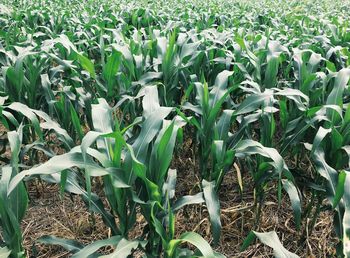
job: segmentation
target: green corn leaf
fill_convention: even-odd
[[[92,119],[94,130],[98,132],[106,134],[114,132],[113,131],[113,126],[112,111],[105,99],[100,98],[99,100],[98,98],[98,104],[93,104],[92,107]],[[106,157],[109,157],[109,151],[108,151],[110,147],[113,143],[113,139],[111,138],[99,138],[97,141],[97,146],[99,151],[103,152]]]
[[[29,202],[27,191],[25,186],[23,182],[20,182],[14,190],[8,197],[9,205],[19,223],[23,219]],[[8,137],[12,154],[11,163],[12,168],[11,179],[19,173],[19,161],[20,147],[22,134],[20,129],[18,133],[13,131],[8,133]]]
[[[338,180],[338,175],[337,171],[327,164],[325,160],[325,154],[323,148],[319,148],[314,151],[312,158],[314,159],[316,170],[322,177],[326,179],[327,193],[327,197],[332,204],[336,193],[336,188]]]
[[[298,258],[299,256],[295,254],[290,252],[286,249],[284,248],[279,239],[275,231],[265,232],[267,233],[263,233],[255,232],[254,230],[254,234],[258,237],[260,241],[266,245],[270,246],[274,251],[274,256],[277,258]]]
[[[66,143],[67,147],[71,148],[74,144],[72,139],[67,132],[67,131],[60,127],[57,122],[53,121],[46,113],[39,110],[34,110],[23,104],[18,102],[15,102],[10,104],[7,108],[16,111],[20,113],[29,119],[33,125],[36,133],[42,140],[43,134],[40,128],[40,127],[44,129],[51,130],[55,131],[59,137],[59,139]],[[43,119],[46,122],[39,123],[39,118],[38,120],[37,116]],[[5,114],[4,111],[3,114]]]
[[[188,43],[184,44],[181,49],[180,57],[182,61],[186,57],[195,55],[199,46],[201,42],[197,41],[199,42]]]
[[[272,148],[264,147],[261,143],[251,140],[242,140],[238,145],[236,148],[236,155],[238,156],[251,155],[258,154],[262,156],[267,157],[273,160],[273,165],[278,173],[281,174],[284,170],[288,170],[288,169],[282,157],[278,152],[276,149]]]
[[[53,236],[43,236],[36,240],[40,243],[54,245],[59,245],[66,249],[67,250],[74,253],[80,251],[83,247],[84,246],[80,243],[74,240],[58,238]]]
[[[338,175],[338,182],[336,186],[335,195],[332,204],[333,210],[337,206],[344,194],[344,190],[346,179],[347,174],[345,171],[341,171]]]
[[[301,222],[301,203],[297,188],[296,187],[293,183],[288,180],[282,180],[283,187],[288,194],[291,202],[294,215],[294,218],[297,229],[300,230]]]
[[[106,246],[116,246],[122,241],[122,237],[120,236],[113,236],[110,238],[96,241],[91,244],[88,245],[81,249],[73,255],[72,254],[72,258],[83,258],[87,257],[91,258],[96,257],[101,257],[101,255],[99,255],[96,253],[98,250],[99,249]]]
[[[252,243],[255,240],[256,236],[254,232],[255,231],[250,231],[247,236],[244,240],[242,245],[240,249],[241,252],[245,251]]]
[[[252,112],[256,110],[264,103],[272,97],[272,95],[271,94],[263,93],[262,94],[256,95],[252,95],[247,97],[238,107],[235,111],[234,114],[236,116],[241,115]]]
[[[165,126],[159,134],[154,144],[151,156],[150,165],[151,170],[152,174],[150,174],[150,179],[159,184],[163,182],[173,157],[173,153],[176,141],[178,131],[181,127],[185,125],[184,121],[179,117],[175,117],[175,119],[171,122],[169,126]]]
[[[175,190],[177,175],[177,171],[173,169],[169,169],[168,173],[168,177],[166,181],[163,186],[163,194],[169,198],[169,200],[173,199],[175,196]]]
[[[7,196],[7,188],[13,172],[13,169],[9,166],[5,166],[0,168],[1,177],[0,184],[0,212],[2,232],[2,238],[6,245],[10,248],[13,255],[23,256],[22,237],[22,232],[20,226],[20,219],[25,212],[26,207],[28,198],[26,190],[22,181],[22,186],[17,187],[11,196]],[[20,197],[24,196],[23,200],[17,202],[17,198],[22,198]]]
[[[220,117],[218,122],[216,126],[216,129],[218,133],[217,139],[219,139],[225,141],[226,141],[228,137],[228,133],[230,128],[231,123],[231,119],[234,111],[232,110],[223,110],[222,114]]]
[[[265,72],[265,79],[264,84],[266,88],[274,88],[277,83],[277,78],[279,63],[279,57],[277,56],[272,56],[268,62],[267,61],[267,66]]]
[[[94,65],[90,59],[78,53],[77,54],[77,59],[83,68],[84,69],[89,72],[90,76],[94,79],[96,78],[96,75]]]
[[[107,58],[107,62],[103,69],[103,76],[107,83],[108,95],[111,96],[112,96],[113,92],[113,87],[115,84],[116,80],[115,76],[117,73],[119,69],[120,65],[122,61],[122,53],[118,51],[113,49],[112,52],[111,56]]]
[[[201,236],[194,232],[187,232],[182,234],[179,238],[175,240],[171,240],[169,244],[170,248],[168,249],[173,250],[175,250],[177,246],[183,242],[187,242],[195,246],[201,253],[203,257],[213,258],[218,257],[222,257],[222,256],[215,254],[210,246]],[[170,252],[171,255],[174,252]]]
[[[183,196],[176,200],[176,201],[172,207],[172,208],[174,212],[178,210],[187,205],[194,204],[200,204],[205,202],[204,196],[202,192],[201,192],[194,195],[189,195]]]
[[[344,68],[338,72],[336,76],[333,88],[327,99],[326,104],[329,105],[338,105],[342,107],[343,103],[343,93],[350,77],[350,69],[346,68]],[[336,117],[336,112],[335,112],[331,110],[327,112],[327,115],[334,124]]]
[[[37,167],[27,170],[25,170],[15,176],[11,181],[9,185],[8,194],[10,194],[14,189],[26,176],[41,175],[48,175],[56,173],[72,167],[87,168],[91,171],[90,176],[101,176],[108,175],[110,172],[106,169],[103,168],[98,165],[89,157],[84,160],[83,156],[81,152],[79,152],[80,146],[79,146],[72,149],[71,152],[61,155],[55,156],[45,163]],[[122,182],[121,186],[129,187],[128,185]]]
[[[70,107],[70,112],[72,120],[73,125],[75,129],[78,134],[80,141],[81,141],[84,135],[84,133],[82,129],[82,126],[81,126],[79,118],[77,113],[72,104]]]
[[[314,139],[312,147],[312,152],[320,148],[321,142],[323,141],[327,134],[328,134],[333,130],[331,129],[326,129],[321,126],[322,127],[319,127],[318,131]]]
[[[130,241],[125,239],[121,239],[117,245],[116,248],[116,250],[112,253],[108,255],[100,256],[102,258],[125,258],[130,257],[130,254],[131,256],[133,250],[134,250],[139,246],[140,242],[135,240],[134,241]],[[144,242],[143,245],[145,244]]]
[[[218,115],[222,108],[222,106],[225,101],[227,97],[227,96],[236,88],[232,87],[226,91],[221,98],[217,101],[212,109],[210,109],[208,118],[207,119],[206,124],[206,128],[204,128],[205,132],[207,132],[210,130],[212,130],[212,126],[213,126]]]
[[[342,101],[343,93],[350,77],[350,69],[346,68],[344,68],[338,72],[335,78],[335,80],[333,88],[327,99],[327,100],[326,104],[329,105],[335,104],[336,105],[342,105],[343,102]]]
[[[215,81],[215,85],[211,91],[210,92],[209,101],[209,105],[211,109],[215,106],[218,101],[223,97],[226,91],[227,86],[228,82],[228,78],[234,73],[231,71],[229,71],[225,70],[218,74]]]
[[[220,209],[220,205],[218,197],[216,193],[215,186],[215,181],[209,182],[203,179],[202,184],[203,188],[203,192],[210,219],[213,234],[214,242],[215,245],[218,244],[220,238],[221,232],[221,228]]]
[[[158,132],[162,123],[164,118],[169,115],[169,114],[172,110],[172,108],[166,107],[160,107],[160,108],[148,116],[144,122],[143,121],[142,128],[140,134],[136,140],[132,145],[135,151],[135,157],[141,161],[145,159],[146,150],[149,144],[154,138]]]
[[[40,127],[39,121],[32,109],[23,104],[18,102],[13,102],[15,103],[12,103],[6,108],[19,112],[30,120],[34,127],[35,131],[40,138],[44,137],[43,136]]]
[[[338,131],[336,128],[333,128],[331,132],[332,148],[334,151],[339,149],[343,146],[343,142],[344,138],[343,137]]]

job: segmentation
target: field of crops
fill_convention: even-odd
[[[224,0],[117,1],[97,0],[0,0],[0,257],[76,257],[155,257],[173,258],[178,257],[350,257],[350,1]]]

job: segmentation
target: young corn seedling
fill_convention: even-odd
[[[209,245],[200,237],[193,233],[184,234],[178,240],[174,239],[175,229],[175,210],[173,210],[171,200],[174,196],[174,190],[176,179],[176,171],[170,170],[170,175],[167,175],[172,157],[178,132],[185,123],[180,117],[175,117],[171,122],[163,119],[172,109],[159,107],[158,93],[156,87],[148,87],[143,100],[144,113],[145,121],[138,137],[132,145],[135,157],[145,164],[144,170],[145,176],[140,174],[139,178],[144,181],[144,186],[141,185],[138,193],[141,203],[142,212],[149,224],[148,228],[149,234],[148,244],[146,246],[146,253],[156,258],[159,253],[164,251],[165,257],[176,257],[177,251],[177,245],[181,242],[186,241],[193,244],[205,255],[205,249]],[[204,201],[200,194],[196,196],[186,196],[186,198],[180,198],[177,202],[177,206],[182,206],[192,203],[199,203]],[[156,137],[157,130],[149,130],[149,128],[159,128],[161,122],[163,126]],[[198,243],[192,242],[192,238],[198,240]],[[213,256],[214,254],[211,250],[209,255]],[[156,136],[155,141],[151,140]],[[168,182],[165,181],[168,176]]]
[[[210,173],[210,157],[212,145],[215,138],[215,122],[220,113],[225,102],[228,98],[230,93],[236,88],[234,87],[227,88],[229,78],[233,73],[229,71],[223,71],[217,76],[214,87],[210,91],[207,83],[194,82],[194,86],[196,91],[196,97],[197,107],[187,102],[183,105],[183,109],[192,111],[200,118],[199,122],[196,117],[191,118],[190,123],[195,126],[199,143],[199,166],[201,178],[211,180]]]
[[[8,249],[7,255],[12,258],[21,258],[26,256],[22,243],[22,236],[21,223],[26,211],[28,203],[28,197],[27,190],[23,182],[20,182],[9,195],[8,190],[9,183],[20,171],[19,165],[20,163],[20,155],[22,140],[23,127],[20,125],[17,131],[12,131],[7,133],[11,150],[11,161],[9,165],[1,167],[0,194],[0,228],[3,239],[3,242]]]
[[[346,257],[350,252],[348,245],[349,243],[349,236],[347,232],[349,231],[349,225],[347,221],[349,214],[348,215],[349,202],[349,193],[348,189],[350,185],[349,174],[349,164],[345,165],[346,170],[338,170],[338,171],[327,163],[325,148],[328,146],[327,141],[333,143],[335,148],[340,148],[341,142],[339,138],[335,136],[334,129],[327,129],[320,127],[316,135],[312,146],[311,155],[316,170],[320,176],[316,181],[317,184],[325,186],[326,191],[317,190],[316,193],[318,200],[315,212],[314,212],[311,227],[310,225],[312,231],[315,224],[315,222],[321,211],[322,205],[322,200],[326,197],[335,213],[334,222],[337,235],[342,241],[338,246],[338,254]],[[338,157],[336,160],[338,167],[344,164]],[[344,157],[343,153],[339,153],[340,157]],[[346,153],[346,145],[343,149],[345,153]],[[349,156],[343,160],[349,160]]]

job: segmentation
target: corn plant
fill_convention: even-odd
[[[7,132],[12,154],[10,166],[5,166],[1,168],[1,186],[0,188],[1,192],[0,203],[1,207],[0,220],[0,225],[4,243],[9,250],[10,254],[10,257],[25,257],[24,249],[22,245],[22,233],[20,225],[25,213],[28,203],[28,195],[25,187],[24,182],[20,182],[10,194],[7,193],[9,183],[13,177],[15,177],[19,172],[19,166],[20,162],[19,157],[21,149],[22,135],[23,128],[21,125],[17,131]]]

